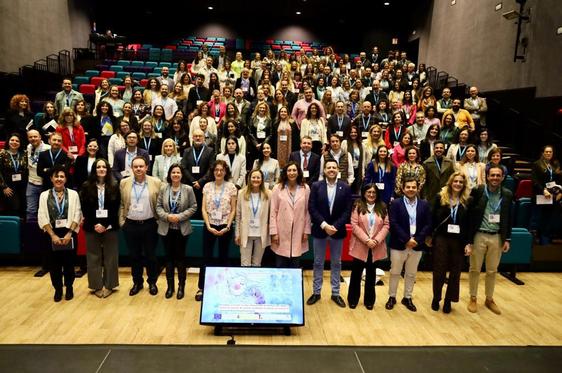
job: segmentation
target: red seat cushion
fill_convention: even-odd
[[[79,88],[80,93],[85,94],[94,94],[95,92],[96,86],[93,84],[81,84]]]
[[[90,81],[90,85],[91,84],[97,87],[98,86],[102,83],[101,82],[106,78],[102,77],[98,76],[99,77],[92,77]]]
[[[102,71],[100,74],[101,77],[106,78],[114,78],[116,74],[116,72],[114,71]]]

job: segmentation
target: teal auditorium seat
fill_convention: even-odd
[[[517,269],[517,265],[526,264],[531,264],[533,239],[531,232],[524,228],[513,227],[512,231],[510,249],[507,253],[503,253],[500,264],[503,265],[511,265],[510,272],[500,272],[501,275],[518,285],[524,285],[524,283],[516,277]]]
[[[2,237],[2,243],[0,246],[0,254],[19,254],[21,250],[20,235],[20,218],[12,216],[0,216],[0,237]]]
[[[515,227],[529,229],[531,220],[533,206],[532,203],[531,198],[523,197],[516,202],[515,215],[515,220],[513,226]]]
[[[146,67],[153,68],[158,66],[158,62],[152,61],[146,61],[144,66]]]
[[[86,70],[84,74],[86,76],[90,78],[92,77],[99,76],[99,70]]]
[[[89,84],[90,78],[89,76],[78,76],[73,79],[73,83],[78,85],[83,84]]]
[[[517,184],[515,179],[512,176],[508,175],[507,175],[504,180],[503,183],[503,187],[507,188],[508,189],[513,193],[515,194]]]

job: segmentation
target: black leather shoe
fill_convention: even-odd
[[[447,300],[445,300],[444,303],[443,308],[443,312],[447,314],[451,312],[451,302]]]
[[[312,305],[319,301],[321,298],[322,297],[318,294],[312,294],[307,301],[307,305]]]
[[[137,294],[143,289],[143,285],[141,284],[136,284],[136,282],[130,290],[129,295],[132,296],[136,295]]]
[[[178,288],[177,295],[177,299],[180,300],[184,298],[184,292],[185,286],[183,285],[179,285]]]
[[[54,301],[56,302],[60,302],[62,299],[63,292],[62,288],[58,289],[55,289],[54,297]]]
[[[34,274],[34,277],[42,277],[49,273],[50,272],[46,269],[41,268],[41,269]]]
[[[374,306],[375,305],[366,305],[364,306],[368,309],[366,310],[373,310]]]
[[[349,303],[349,308],[351,309],[355,309],[357,306],[357,304],[355,304]]]
[[[344,308],[346,307],[346,304],[342,297],[339,295],[332,295],[331,298],[332,301],[336,303],[339,307]]]
[[[199,302],[202,301],[203,295],[203,291],[200,289],[199,288],[195,296],[195,300]]]
[[[70,301],[68,300],[72,300],[74,295],[73,292],[73,287],[71,286],[67,286],[65,296],[65,300]]]
[[[433,298],[431,305],[431,309],[434,311],[438,311],[440,307],[439,302],[438,300],[434,299]]]
[[[389,297],[389,298],[386,304],[385,303],[385,308],[388,310],[392,310],[394,307],[396,303],[396,298],[394,297]]]
[[[165,294],[165,298],[168,299],[172,297],[174,293],[174,285],[172,284],[173,285],[168,285],[168,286],[167,290]]]
[[[416,306],[414,305],[412,300],[410,299],[412,298],[403,298],[401,302],[407,309],[413,312],[416,312],[417,310]]]
[[[158,289],[156,285],[157,284],[149,284],[149,294],[153,296],[157,295],[158,291]]]

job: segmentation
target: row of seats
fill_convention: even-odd
[[[502,264],[529,264],[532,256],[532,235],[524,228],[518,228],[514,227],[512,233],[511,250],[502,256]],[[21,252],[20,231],[20,219],[16,217],[0,216],[0,237],[6,237],[0,250],[0,254],[18,254]],[[204,222],[201,220],[192,220],[193,233],[190,236],[187,254],[191,257],[202,257],[203,253],[203,242],[202,242]],[[342,252],[342,262],[351,262],[352,258],[349,254],[349,243],[351,235],[351,225],[347,224],[347,236],[344,241],[344,246]],[[86,251],[86,243],[83,231],[79,233],[77,255],[85,255]],[[120,231],[119,244],[119,252],[122,257],[128,255],[126,244],[122,234]],[[231,259],[240,258],[238,247],[231,242],[229,251]],[[311,249],[301,257],[302,260],[313,261],[313,250]],[[160,241],[156,252],[158,256],[164,256],[164,251],[162,243]],[[40,240],[31,240],[27,237],[26,242],[37,242]],[[309,247],[312,247],[312,238],[310,238]],[[330,259],[328,249],[326,261]]]

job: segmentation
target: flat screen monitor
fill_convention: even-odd
[[[204,289],[200,317],[200,324],[204,325],[223,326],[298,326],[304,325],[304,313],[302,269],[249,267],[206,267]]]

